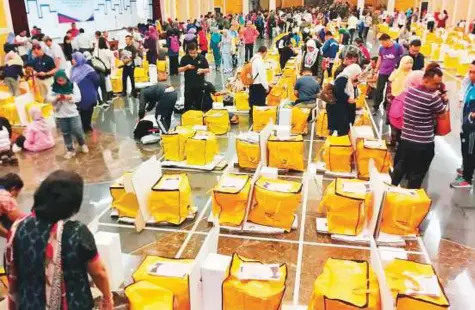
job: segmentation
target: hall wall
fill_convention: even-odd
[[[0,0],[0,43],[3,48],[4,43],[5,44],[9,32],[13,31],[13,28],[11,19],[9,1],[7,0]],[[1,65],[5,64],[4,63],[5,54],[2,47],[0,51],[0,65]]]
[[[97,30],[113,30],[135,25],[152,17],[152,0],[94,0],[94,21],[84,22],[77,23],[78,28],[84,28],[87,33],[91,34]],[[54,0],[24,0],[25,2],[28,19],[30,27],[36,26],[41,28],[43,32],[52,37],[57,38],[62,38],[67,30],[70,28],[70,24],[59,24],[54,2]],[[139,11],[138,5],[142,6]]]

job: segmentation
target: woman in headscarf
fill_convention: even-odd
[[[422,83],[424,72],[425,71],[419,70],[415,71],[411,71],[408,75],[404,76],[403,89],[399,89],[394,94],[398,93],[398,95],[394,97],[388,109],[388,116],[389,122],[391,126],[391,143],[396,146],[400,141],[401,133],[403,125],[403,120],[404,104],[406,95],[406,91],[410,88],[419,87]],[[396,150],[394,161],[394,165],[399,159],[399,154]]]
[[[205,58],[208,51],[208,41],[205,30],[201,27],[198,27],[198,43],[199,48],[201,51],[201,56],[202,54]]]
[[[192,29],[189,29],[187,34],[185,34],[183,41],[183,45],[185,53],[188,53],[188,45],[192,43],[198,44],[196,33],[196,29],[194,28],[190,28]]]
[[[75,137],[83,153],[88,153],[89,151],[87,146],[85,143],[84,133],[81,122],[77,105],[81,100],[81,92],[77,84],[70,81],[67,76],[64,70],[58,70],[54,76],[54,81],[47,96],[47,101],[52,103],[56,120],[63,135],[64,142],[66,146],[67,150],[65,155],[65,159],[69,159],[75,156],[75,151],[73,143],[73,137]]]
[[[83,54],[76,52],[71,56],[73,57],[72,61],[73,67],[71,73],[71,81],[79,86],[81,94],[81,99],[78,103],[79,111],[81,118],[82,126],[85,132],[92,131],[91,122],[94,107],[97,103],[98,99],[98,88],[100,85],[100,79],[97,73],[91,66],[87,64],[87,61]]]
[[[227,29],[223,29],[223,35],[221,49],[223,60],[223,73],[227,74],[232,72],[233,68],[232,59],[232,38]]]
[[[350,123],[354,123],[356,107],[355,104],[355,88],[358,82],[358,77],[361,73],[361,69],[359,65],[355,64],[347,66],[334,82],[334,89],[336,101],[334,104],[328,104],[326,107],[328,115],[328,125],[331,134],[336,131],[339,136],[347,135],[350,127]]]
[[[15,148],[18,150],[24,149],[28,151],[35,152],[40,152],[54,147],[55,143],[50,127],[43,116],[39,108],[34,106],[35,107],[30,108],[29,113],[31,121],[27,126],[25,130],[22,135],[18,137],[12,149],[16,152]]]
[[[14,96],[20,96],[19,85],[19,80],[23,75],[23,61],[21,57],[16,53],[14,51],[10,51],[5,58],[6,65],[4,71],[4,83],[8,86],[10,93]]]
[[[302,69],[303,68],[307,68],[311,69],[312,73],[312,76],[317,76],[318,74],[319,68],[318,63],[319,55],[319,51],[317,48],[315,40],[311,39],[309,39],[306,44],[306,49],[303,55]]]
[[[5,256],[9,282],[8,293],[8,309],[91,309],[95,306],[89,282],[89,275],[102,294],[101,310],[113,310],[113,299],[106,270],[98,252],[94,237],[85,224],[70,218],[79,212],[84,194],[84,181],[77,173],[58,170],[49,175],[41,184],[34,194],[34,201],[31,213],[14,222],[8,236]]]
[[[222,40],[222,36],[218,31],[216,27],[212,27],[211,30],[211,41],[210,46],[213,52],[213,54],[215,62],[216,70],[220,72],[221,61],[222,61],[220,48]]]
[[[147,52],[147,60],[149,64],[154,65],[157,63],[157,35],[157,31],[154,26],[150,26],[149,28],[148,26],[148,31],[145,31],[145,39],[143,45],[145,49]]]
[[[177,32],[179,32],[176,30],[169,30],[171,31],[167,31],[167,39],[168,55],[170,64],[169,69],[170,67],[170,75],[178,75],[179,58],[180,42]]]

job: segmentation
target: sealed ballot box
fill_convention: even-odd
[[[268,159],[268,166],[280,169],[299,171],[305,171],[304,156],[304,143],[302,135],[284,136],[278,137],[280,136],[272,134],[267,141]]]
[[[386,265],[384,269],[389,289],[391,290],[396,306],[395,310],[410,310],[414,309],[429,310],[436,310],[449,309],[450,303],[436,274],[434,268],[430,265],[402,259],[394,259]]]
[[[124,291],[127,298],[130,306],[130,310],[160,309],[163,310],[174,310],[174,293],[170,290],[164,288],[160,286],[147,281],[141,281],[132,284],[126,287]]]
[[[251,179],[248,175],[232,174],[226,174],[220,178],[219,182],[212,191],[212,208],[213,216],[219,219],[220,225],[237,227],[242,225],[245,217],[251,186]]]
[[[258,224],[282,229],[288,232],[290,231],[295,217],[295,214],[301,202],[302,188],[302,184],[297,182],[260,177],[255,184],[253,194],[250,212],[248,218],[249,221]]]
[[[161,136],[161,142],[163,150],[165,160],[172,161],[180,162],[185,160],[186,156],[186,144],[188,139],[194,136],[196,132],[192,126],[177,126],[173,132],[167,133],[163,133]]]
[[[356,116],[354,126],[372,126],[372,123],[371,118],[369,113],[366,109],[364,110],[363,110],[361,114]]]
[[[382,310],[379,288],[379,284],[375,273],[370,265],[367,261],[347,260],[329,258],[323,267],[323,271],[317,278],[314,284],[312,297],[308,307],[309,310],[362,310]]]
[[[323,161],[325,164],[326,170],[331,172],[348,173],[352,172],[353,154],[353,147],[349,136],[329,136],[326,140],[318,155],[317,161]]]
[[[190,110],[181,115],[181,122],[182,126],[203,126],[204,124],[204,115],[202,111],[194,110]]]
[[[210,132],[212,132],[217,135],[221,135],[225,134],[229,131],[231,126],[229,116],[229,112],[225,109],[212,109],[205,113],[204,118],[204,122]]]
[[[191,209],[192,196],[189,181],[186,174],[164,174],[152,188],[152,191],[148,198],[148,208],[151,214],[157,222],[164,222],[179,225],[189,216]]]
[[[329,184],[325,191],[319,207],[320,210],[326,210],[328,229],[329,233],[354,236],[359,235],[363,230],[365,226],[365,222],[371,218],[372,208],[372,196],[368,182],[356,179],[346,179],[338,178]]]
[[[195,135],[187,140],[186,147],[186,161],[188,165],[193,165],[204,166],[212,162],[214,158],[218,153],[218,143],[215,134],[210,132],[202,131],[198,131]]]
[[[139,207],[138,202],[135,193],[126,191],[124,183],[124,178],[132,178],[132,173],[125,173],[123,177],[118,180],[110,186],[110,191],[112,199],[112,208],[118,212],[119,217],[127,217],[134,218],[138,215]]]
[[[252,132],[238,134],[236,141],[236,151],[238,162],[238,167],[246,169],[256,169],[258,166],[261,158],[260,143],[260,139],[259,134]]]
[[[279,106],[282,100],[286,98],[287,92],[286,86],[280,85],[275,85],[271,90],[268,95],[267,98],[267,105],[270,106]]]
[[[315,133],[317,137],[324,138],[328,137],[330,132],[328,128],[328,118],[327,111],[324,109],[319,111],[317,117],[315,127]]]
[[[147,256],[132,276],[133,280],[138,283],[141,281],[145,281],[160,287],[173,293],[175,305],[173,309],[176,310],[190,310],[190,297],[189,276],[195,260],[183,259],[172,259],[155,256]],[[142,297],[151,299],[158,296],[151,296]]]
[[[253,106],[252,112],[253,114],[253,131],[255,132],[259,132],[263,130],[267,124],[271,123],[272,124],[276,124],[277,116],[277,107],[275,106]]]
[[[381,231],[385,233],[402,236],[415,235],[419,234],[419,227],[427,215],[430,209],[432,201],[431,200],[423,189],[405,189],[398,187],[390,187],[386,192],[383,199],[382,208]]]
[[[312,110],[310,108],[306,108],[294,107],[292,109],[291,132],[293,134],[307,134],[308,132],[308,121],[310,114]]]
[[[281,309],[284,294],[286,289],[287,269],[287,264],[263,264],[262,262],[246,259],[234,254],[232,261],[229,275],[224,282],[222,290],[223,294],[223,310],[249,310],[254,309],[277,310]]]
[[[381,173],[388,173],[392,163],[391,155],[388,149],[385,141],[381,139],[368,139],[359,139],[356,143],[356,165],[358,172],[358,178],[369,180],[369,163],[370,159],[373,159],[375,164],[376,169]]]
[[[235,106],[237,111],[249,111],[250,108],[249,103],[249,96],[248,92],[242,91],[235,93]]]

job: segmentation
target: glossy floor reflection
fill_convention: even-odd
[[[137,120],[137,98],[117,98],[108,110],[96,109],[94,116],[94,133],[88,135],[87,140],[90,150],[89,154],[80,154],[72,160],[63,159],[64,148],[61,137],[56,134],[57,144],[55,148],[38,154],[26,153],[19,154],[19,167],[2,167],[2,172],[19,172],[27,185],[19,200],[22,209],[27,210],[32,206],[34,190],[47,175],[56,169],[74,170],[81,174],[86,182],[83,206],[76,218],[87,224],[98,218],[99,230],[120,233],[122,250],[138,261],[146,255],[192,258],[196,256],[211,226],[207,219],[210,212],[209,191],[217,182],[217,177],[223,172],[215,171],[211,173],[174,169],[165,169],[170,173],[187,172],[192,189],[194,206],[198,209],[196,217],[178,226],[161,226],[149,227],[141,233],[136,233],[134,226],[119,223],[111,218],[108,209],[111,201],[109,185],[126,171],[133,169],[153,155],[161,156],[160,145],[143,146],[132,139],[132,133]],[[424,186],[433,200],[432,210],[423,224],[424,243],[452,303],[452,309],[471,309],[472,305],[468,301],[475,291],[475,201],[473,191],[449,189],[449,183],[455,176],[455,170],[461,163],[458,127],[460,111],[454,103],[452,109],[453,132],[449,136],[436,138],[436,154]],[[289,272],[284,304],[292,304],[294,297],[301,304],[308,304],[314,281],[326,259],[332,257],[355,259],[369,259],[368,249],[345,248],[325,235],[317,234],[315,220],[317,216],[316,209],[322,193],[330,180],[325,180],[322,189],[311,180],[309,184],[308,202],[298,210],[299,225],[304,215],[305,225],[285,234],[269,235],[221,231],[218,253],[229,255],[236,253],[249,258],[258,259],[268,263],[287,263]],[[239,125],[234,127],[227,135],[218,137],[219,146],[227,161],[231,161],[235,154],[235,136],[249,127],[248,117],[241,115]],[[312,149],[311,160],[316,157],[322,141],[305,141],[304,159],[307,165],[310,145]],[[227,76],[214,72],[207,77],[220,89],[224,86]],[[183,89],[183,77],[172,77],[170,83],[179,90]],[[408,241],[404,249],[416,252],[422,251],[417,243]],[[447,75],[445,80],[455,83],[450,86],[458,90],[460,83],[459,79]],[[283,177],[302,182],[302,174],[286,173]],[[302,264],[297,271],[299,246],[302,246]],[[375,119],[384,134],[388,129],[380,119]],[[293,296],[297,281],[299,281],[299,296]]]

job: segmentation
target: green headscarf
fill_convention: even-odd
[[[73,92],[73,84],[69,79],[63,69],[61,69],[56,72],[54,76],[54,82],[52,86],[53,93],[66,95],[74,93]],[[68,81],[66,84],[62,85],[58,84],[57,81],[58,78],[62,78],[67,80]]]

